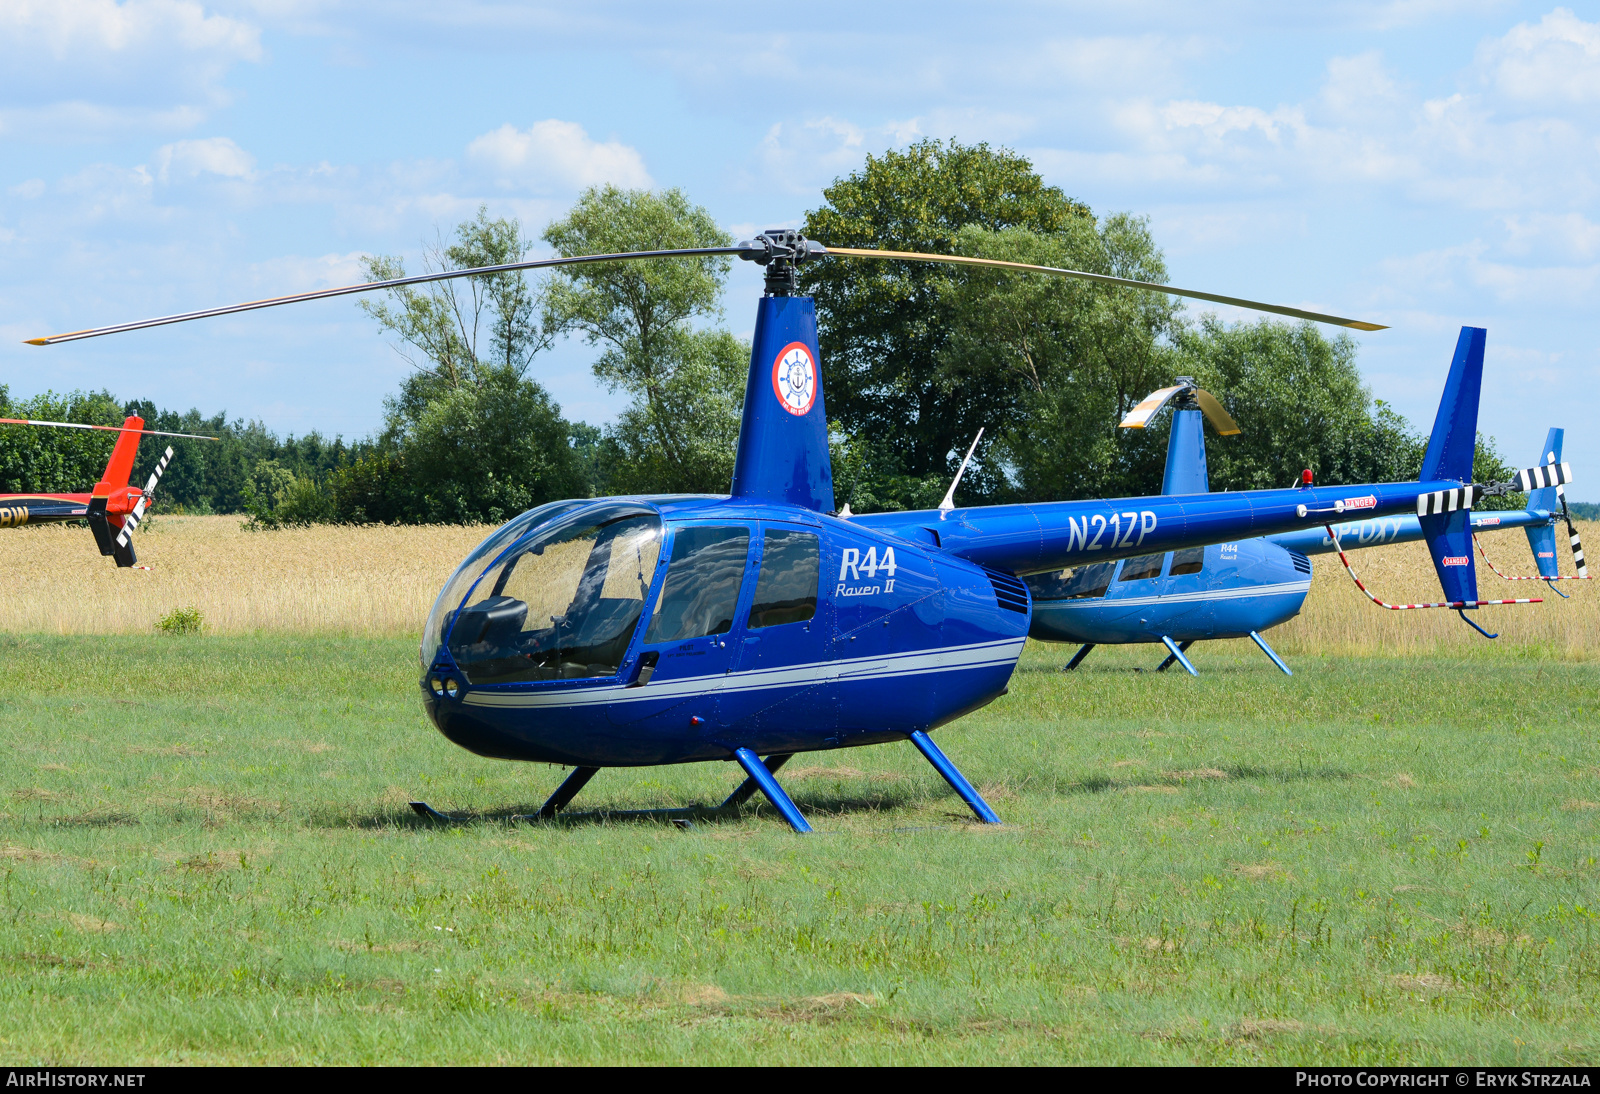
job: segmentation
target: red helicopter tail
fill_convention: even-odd
[[[127,514],[132,512],[138,492],[130,488],[130,480],[144,423],[141,417],[129,416],[124,422],[101,480],[94,487],[86,516],[102,555],[114,556],[118,567],[130,567],[136,564],[136,556],[130,540],[121,534]]]

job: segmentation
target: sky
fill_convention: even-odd
[[[485,205],[537,235],[590,184],[681,188],[736,236],[799,224],[827,184],[880,152],[927,136],[1007,146],[1029,157],[1045,179],[1097,211],[1147,215],[1175,285],[1353,316],[1392,327],[1356,336],[1364,380],[1422,430],[1430,426],[1460,326],[1489,329],[1481,428],[1516,467],[1533,462],[1549,426],[1565,426],[1575,500],[1600,501],[1600,459],[1587,402],[1600,379],[1600,335],[1593,318],[1600,262],[1600,7],[1432,0],[1294,5],[1246,2],[1005,3],[575,4],[337,0],[0,0],[0,380],[14,397],[86,388],[263,422],[279,433],[369,434],[409,366],[350,297],[50,347],[21,345],[29,337],[362,280],[361,255],[398,254],[415,270],[427,243]],[[595,349],[573,339],[537,359],[532,370],[571,418],[604,423],[624,404],[591,377]],[[725,302],[730,329],[748,333],[760,284],[755,267],[737,263]]]

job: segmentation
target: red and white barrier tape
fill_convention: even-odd
[[[1357,587],[1369,600],[1381,607],[1390,610],[1404,610],[1434,608],[1463,609],[1492,605],[1542,603],[1542,598],[1528,598],[1485,600],[1408,604],[1389,604],[1374,596],[1361,581],[1351,566],[1339,540],[1331,525],[1324,525],[1339,555],[1341,562]]]
[[[1551,581],[1578,580],[1590,580],[1589,575],[1559,575],[1548,577],[1537,575],[1528,576],[1514,575],[1507,575],[1500,571],[1488,556],[1478,536],[1474,534],[1474,541],[1485,562],[1495,574],[1505,580],[1511,581],[1526,580]]]

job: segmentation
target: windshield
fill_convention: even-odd
[[[424,668],[428,665],[442,641],[447,614],[456,608],[485,569],[516,539],[538,525],[589,502],[581,500],[565,500],[547,504],[528,511],[503,524],[480,543],[456,569],[435,601],[424,627],[420,650],[420,658]]]
[[[446,639],[451,655],[473,685],[604,677],[616,674],[641,616],[659,554],[662,522],[654,512],[631,505],[608,505],[567,515],[549,523],[487,568],[459,610],[448,613]]]

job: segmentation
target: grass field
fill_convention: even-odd
[[[1318,614],[1354,591],[1319,582],[1304,620],[1276,632],[1298,675],[1286,679],[1247,644],[1198,646],[1201,679],[1133,671],[1159,660],[1149,647],[1099,651],[1072,677],[1055,671],[1069,650],[1031,645],[1006,698],[937,734],[1008,823],[979,827],[908,744],[820,754],[792,761],[783,778],[819,833],[796,838],[766,809],[699,818],[690,830],[602,811],[716,802],[739,780],[730,764],[601,773],[573,808],[601,811],[534,828],[509,818],[536,808],[562,771],[476,759],[438,737],[417,709],[414,640],[370,621],[388,617],[379,555],[339,592],[347,608],[379,604],[349,633],[293,634],[285,623],[173,639],[148,634],[151,618],[178,599],[151,596],[137,634],[0,634],[8,690],[0,803],[0,1054],[9,1062],[1450,1062],[1600,1062],[1600,744],[1600,672],[1584,639],[1595,627],[1592,595],[1548,606],[1524,642],[1458,641],[1453,618],[1424,653],[1352,640],[1336,655],[1313,655]],[[419,589],[450,564],[412,552],[393,566]],[[419,820],[404,805],[417,796],[464,819],[450,826]],[[292,598],[294,583],[264,564],[262,585]],[[259,535],[257,561],[289,542]],[[49,601],[48,590],[18,585],[9,595]]]

